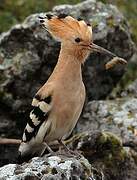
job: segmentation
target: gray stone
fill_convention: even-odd
[[[127,97],[119,99],[112,100],[98,101],[92,101],[87,104],[84,111],[83,115],[80,119],[75,130],[75,132],[83,132],[88,130],[95,131],[95,130],[108,131],[113,133],[120,137],[123,141],[124,142],[132,142],[136,147],[137,137],[137,98],[133,97]]]
[[[9,164],[4,166],[0,168],[0,180],[24,180],[28,179],[37,180],[41,179],[45,180],[65,180],[73,179],[84,180],[82,179],[89,180],[120,180],[124,179],[125,180],[136,180],[137,167],[135,163],[135,154],[132,156],[135,152],[132,152],[128,149],[123,147],[121,140],[115,135],[111,133],[107,132],[95,131],[94,132],[90,131],[83,132],[85,133],[78,134],[74,136],[66,142],[67,146],[72,149],[75,153],[81,152],[84,156],[80,157],[76,155],[72,157],[67,156],[67,153],[64,153],[56,156],[49,156],[45,155],[42,157],[36,157],[31,159],[28,163],[24,163],[20,165],[16,164]]]
[[[60,44],[53,39],[46,31],[39,26],[38,17],[40,15],[44,15],[44,13],[29,16],[23,23],[13,27],[6,33],[0,34],[0,104],[2,111],[0,111],[0,116],[2,120],[1,127],[4,127],[0,132],[2,136],[13,137],[21,137],[29,112],[31,108],[30,105],[32,98],[40,87],[44,84],[53,70],[57,61],[60,47]],[[108,134],[104,137],[110,142],[106,141],[103,151],[96,143],[100,133],[92,135],[93,131],[98,130],[104,130],[111,131],[121,137],[123,141],[127,142],[130,140],[135,145],[136,138],[134,134],[136,127],[136,100],[135,98],[112,101],[95,101],[89,102],[90,100],[104,99],[112,90],[125,72],[125,67],[118,65],[114,68],[107,71],[105,69],[105,64],[110,58],[104,55],[96,53],[90,55],[83,68],[83,77],[87,91],[87,100],[88,102],[76,128],[75,132],[79,132],[89,130],[89,132],[78,144],[75,142],[73,148],[80,150],[85,149],[90,145],[92,152],[96,152],[98,149],[97,153],[90,154],[90,158],[86,155],[92,165],[93,163],[97,169],[91,166],[91,179],[100,180],[105,173],[105,180],[115,179],[120,180],[124,177],[124,180],[135,179],[136,166],[133,159],[133,164],[125,155],[123,162],[121,157],[111,159],[111,157],[116,157],[124,151],[121,143],[118,143],[118,151],[115,147],[113,154],[111,147],[113,147]],[[108,49],[129,61],[135,52],[134,44],[131,39],[128,24],[123,16],[116,7],[108,4],[106,5],[95,0],[88,0],[73,6],[69,5],[65,5],[54,7],[52,12],[57,14],[62,13],[66,13],[75,17],[76,18],[80,17],[92,24],[93,28],[93,38],[95,43]],[[41,179],[39,178],[59,179],[63,170],[64,174],[65,172],[66,179],[71,170],[67,167],[65,170],[60,167],[61,162],[58,163],[56,158],[57,168],[53,175],[52,173],[46,174],[47,173],[42,174],[43,162],[45,162],[44,167],[51,166],[49,163],[49,159],[35,158],[29,163],[20,165],[9,165],[5,166],[0,169],[1,174],[7,173],[4,178],[8,175],[8,171],[16,173],[15,176],[11,174],[11,178],[23,179],[24,177],[27,179]],[[12,160],[16,158],[13,157],[17,155],[17,146],[11,150],[8,146],[0,146],[0,156],[3,163],[8,163],[11,159],[11,151],[12,153]],[[71,162],[75,162],[76,168],[72,168],[72,173],[76,172],[74,175],[74,179],[81,175],[83,177],[86,175],[83,166],[80,161],[74,158]],[[105,164],[108,159],[109,164],[113,160],[111,166]],[[7,121],[7,128],[13,131],[4,130]],[[65,157],[64,163],[68,163],[68,161]],[[103,173],[97,170],[101,168]],[[134,170],[131,172],[129,167]],[[129,175],[132,177],[128,179]],[[105,166],[105,170],[102,168]]]
[[[6,165],[1,168],[0,169],[0,179],[3,180],[27,180],[25,179],[34,180],[41,180],[39,179],[46,180],[60,180],[79,179],[88,179],[95,180],[91,167],[91,166],[87,160],[83,157],[79,159],[63,157],[59,156],[53,156],[49,157],[44,157],[40,158],[36,157],[32,159],[29,163],[25,163],[21,165],[14,164],[10,164]]]
[[[73,149],[75,149],[82,152],[83,155],[88,159],[92,166],[92,171],[94,167],[95,169],[94,173],[95,175],[95,171],[101,170],[97,173],[102,175],[102,179],[107,180],[137,180],[137,171],[136,160],[137,154],[135,151],[131,151],[130,147],[129,149],[123,147],[122,140],[115,135],[109,132],[105,131],[101,132],[102,131],[95,131],[95,129],[93,133],[93,131],[88,131],[74,136],[66,142]]]

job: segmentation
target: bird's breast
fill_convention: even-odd
[[[76,92],[75,92],[70,96],[69,97],[67,93],[67,95],[63,93],[62,94],[60,93],[54,97],[53,97],[54,99],[55,97],[53,105],[54,104],[52,111],[54,118],[53,118],[55,122],[54,123],[55,126],[54,126],[56,137],[59,139],[65,137],[67,137],[71,132],[75,126],[82,111],[83,106],[85,98],[85,88],[82,86],[83,87]]]

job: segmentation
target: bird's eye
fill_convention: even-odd
[[[75,39],[75,42],[79,43],[81,40],[79,37]]]

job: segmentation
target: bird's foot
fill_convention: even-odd
[[[51,152],[45,155],[47,157],[54,156],[58,156],[57,152],[53,152],[55,151]]]
[[[63,144],[65,143],[60,140],[59,142],[61,146],[60,145],[59,151],[54,152],[46,143],[44,143],[45,147],[49,152],[50,153],[46,154],[46,157],[55,156],[63,156],[71,158],[78,158],[78,159],[82,157],[82,155],[77,151],[76,150],[74,151],[68,148],[65,144]],[[44,150],[42,154],[41,155],[41,156],[44,155]]]
[[[64,153],[71,157],[77,158],[81,158],[83,156],[76,150],[72,150],[68,149],[70,150],[65,152],[67,153]]]
[[[45,147],[49,152],[50,153],[46,154],[47,157],[52,156],[56,156],[56,152],[53,151],[50,147],[51,146],[47,146],[49,145],[44,142],[43,145],[44,143]],[[42,157],[44,155],[45,149],[44,150],[41,155]]]
[[[55,156],[61,156],[65,157],[72,158],[80,159],[82,156],[78,151],[74,151],[69,149],[70,148],[64,149],[60,148],[59,151],[54,152],[54,151],[49,152],[51,153],[46,154],[46,157]]]
[[[74,155],[70,154],[72,153],[67,152],[64,150],[60,150],[55,152],[51,152],[47,154],[46,153],[46,157],[54,156],[58,156],[69,157],[74,157]]]
[[[58,153],[66,156],[69,157],[81,158],[82,156],[78,151],[74,151],[70,149],[60,140],[59,141],[60,145],[61,144],[63,148],[60,148],[58,152]]]

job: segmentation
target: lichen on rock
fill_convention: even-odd
[[[93,179],[95,180],[94,175],[92,171],[91,166],[87,160],[83,157],[82,157],[79,159],[73,158],[69,158],[62,156],[53,156],[49,157],[43,156],[45,157],[36,157],[32,159],[29,163],[25,163],[21,165],[13,164],[5,165],[4,167],[0,168],[0,178],[3,179],[14,180],[12,179],[17,180],[19,179],[24,180],[28,178],[33,180],[36,179],[40,179],[45,180],[43,179],[49,180],[54,179],[52,180],[57,180],[67,179],[65,180],[74,179]],[[10,174],[9,172],[10,170]]]
[[[137,108],[137,99],[133,97],[124,97],[126,98],[112,100],[98,101],[93,101],[88,103],[85,108],[85,111],[78,124],[77,125],[76,132],[82,132],[86,130],[104,130],[112,132],[121,138],[122,138],[123,142],[128,141],[136,141],[137,139],[136,134],[137,128],[137,124],[136,120],[137,114],[136,112]]]
[[[76,135],[67,141],[65,142],[69,145],[68,146],[79,151],[88,159],[92,166],[92,168],[95,168],[95,171],[98,171],[98,174],[102,174],[102,179],[109,180],[116,180],[114,179],[121,180],[136,180],[136,172],[137,168],[136,163],[134,160],[135,156],[133,157],[131,152],[124,147],[123,146],[121,139],[112,133],[106,131],[100,132],[102,131],[86,131],[88,132],[81,133]]]

